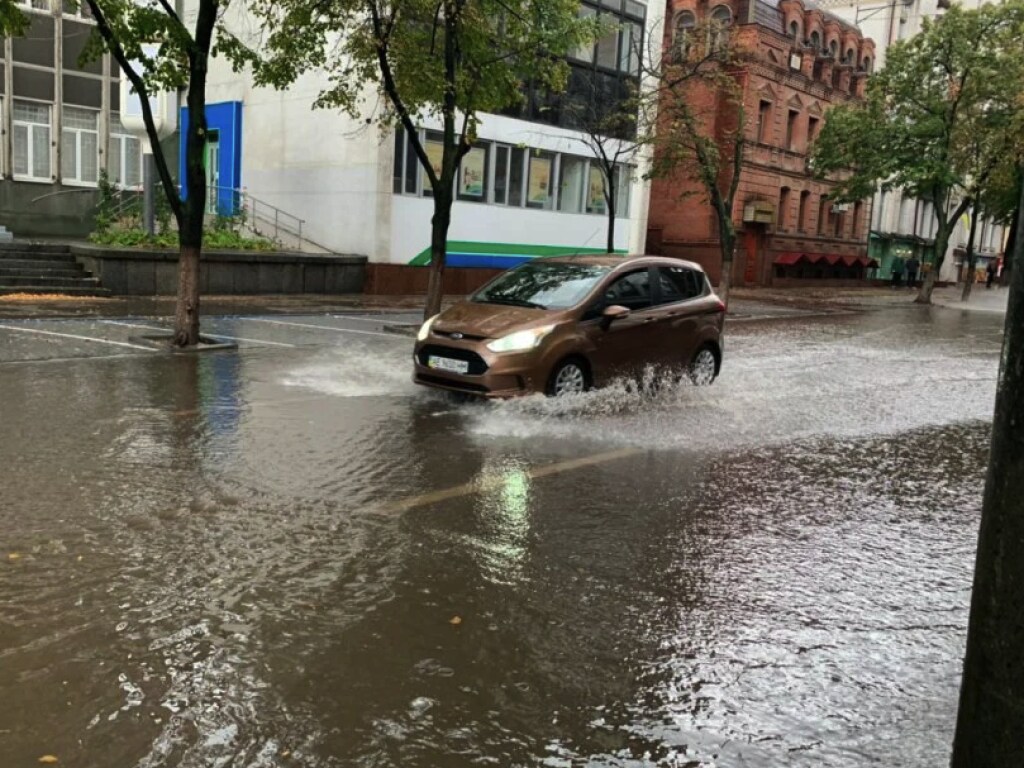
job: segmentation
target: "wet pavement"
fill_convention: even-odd
[[[1000,317],[911,306],[864,313],[739,318],[730,324],[723,377],[711,388],[680,387],[645,396],[624,385],[564,403],[535,398],[500,404],[455,403],[408,383],[410,340],[399,331],[416,313],[226,316],[206,319],[204,332],[238,342],[238,352],[170,356],[131,341],[165,323],[150,317],[0,320],[0,766],[31,766],[47,754],[74,768],[186,766],[612,766],[925,768],[946,763],[952,734],[1002,324]]]

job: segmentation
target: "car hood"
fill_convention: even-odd
[[[466,335],[487,338],[499,338],[513,332],[543,325],[545,320],[553,321],[555,313],[541,309],[472,302],[466,301],[453,306],[441,314],[433,326],[434,330],[448,334],[458,332]]]

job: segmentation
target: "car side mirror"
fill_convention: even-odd
[[[612,305],[605,308],[601,313],[602,321],[602,325],[606,330],[614,321],[626,318],[632,312],[629,308],[619,305]]]

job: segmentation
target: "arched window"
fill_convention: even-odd
[[[832,58],[836,59],[838,55],[838,43],[836,40],[832,40],[829,44],[829,53]]]
[[[851,65],[854,64],[855,60],[856,53],[853,48],[849,48],[846,53],[843,64]]]
[[[800,27],[798,22],[794,20],[790,23],[789,28],[789,32],[791,37],[795,39],[799,39]]]
[[[872,61],[870,57],[865,57],[863,61],[862,67],[863,71],[869,74],[871,73]]]
[[[713,51],[719,51],[725,48],[728,33],[726,29],[730,26],[732,19],[732,13],[728,6],[722,5],[718,5],[713,10],[711,14],[711,21],[709,31],[709,49]]]
[[[674,46],[676,52],[681,59],[688,58],[691,41],[692,33],[696,23],[694,14],[688,11],[683,11],[676,17],[675,26]]]
[[[810,41],[810,47],[816,51],[820,50],[821,46],[821,39],[820,35],[818,31],[811,32]]]

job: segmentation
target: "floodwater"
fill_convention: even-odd
[[[952,733],[1001,334],[1001,319],[915,309],[737,324],[730,331],[722,379],[706,391],[685,386],[645,396],[623,386],[564,403],[534,399],[498,404],[457,404],[408,384],[409,340],[335,318],[215,320],[214,331],[248,340],[237,353],[171,358],[122,346],[99,358],[83,352],[102,331],[116,344],[129,344],[127,330],[98,322],[0,329],[0,539],[0,766],[31,766],[47,754],[74,768],[420,766],[609,766],[929,768],[946,763]]]

